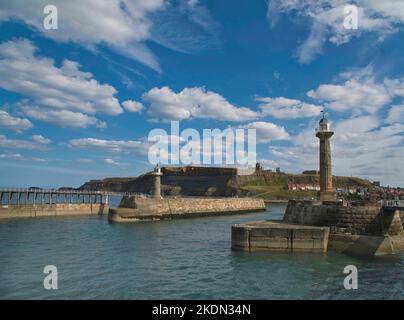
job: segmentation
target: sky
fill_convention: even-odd
[[[136,176],[153,169],[147,157],[149,131],[160,128],[170,132],[170,121],[179,120],[181,130],[191,127],[201,133],[203,129],[254,128],[257,136],[256,159],[266,168],[295,173],[318,168],[318,140],[315,136],[315,129],[324,109],[335,133],[332,139],[333,173],[337,175],[354,176],[380,181],[383,185],[404,186],[403,156],[404,148],[404,2],[400,0],[361,0],[353,1],[329,0],[213,0],[91,0],[51,1],[57,9],[58,29],[46,29],[44,25],[46,1],[2,0],[0,4],[0,187],[44,187],[79,186],[90,179]],[[344,28],[348,13],[344,9],[350,3],[358,7],[358,29]]]

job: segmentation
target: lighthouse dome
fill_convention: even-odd
[[[329,121],[325,118],[323,117],[319,122],[319,127],[318,131],[330,131],[330,125]]]

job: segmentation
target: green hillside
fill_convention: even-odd
[[[303,190],[288,190],[288,184],[291,183],[295,184],[318,185],[319,183],[319,175],[292,174],[263,172],[263,173],[251,176],[242,176],[238,178],[238,189],[240,194],[260,197],[269,200],[309,199],[317,197],[317,191]],[[366,187],[370,186],[370,182],[361,178],[353,177],[333,176],[333,185],[337,188],[349,188]]]

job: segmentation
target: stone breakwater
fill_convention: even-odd
[[[131,196],[129,197],[124,197],[121,202],[119,207],[115,209],[110,209],[109,214],[109,220],[116,222],[130,222],[147,221],[206,216],[233,214],[252,212],[265,211],[265,204],[262,199],[248,198],[166,198],[162,199],[144,198]]]
[[[283,221],[263,221],[240,224],[232,226],[232,247],[236,249],[251,250],[263,249],[268,250],[327,252],[328,250],[357,255],[378,255],[391,254],[404,251],[404,231],[402,217],[403,211],[386,209],[376,204],[366,203],[345,203],[333,201],[325,201],[321,203],[313,201],[295,201],[291,200],[288,204]]]
[[[402,216],[402,211],[385,209],[376,204],[368,203],[350,203],[346,204],[335,202],[324,202],[320,205],[314,203],[310,201],[289,201],[284,218],[284,223],[295,223],[300,225],[323,226],[330,227],[329,250],[358,255],[376,255],[391,254],[404,251],[404,232]]]
[[[283,221],[287,223],[291,223],[303,225],[322,226],[326,226],[330,227],[332,233],[343,233],[357,235],[384,236],[386,234],[394,236],[399,235],[404,235],[403,227],[399,211],[391,211],[382,209],[380,205],[366,203],[362,204],[351,204],[345,205],[341,202],[325,202],[321,205],[317,205],[310,201],[289,201]]]
[[[283,251],[322,252],[327,252],[329,233],[329,227],[324,227],[302,226],[290,224],[282,224],[276,221],[255,221],[232,226],[232,248],[248,251],[266,250],[277,251]]]
[[[98,215],[107,214],[109,209],[108,204],[90,203],[91,204],[75,203],[62,204],[39,204],[31,205],[33,204],[23,205],[4,205],[0,206],[0,219],[21,218],[43,217],[58,216],[67,216],[90,215]]]

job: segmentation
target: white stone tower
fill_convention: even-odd
[[[152,197],[157,199],[161,199],[162,198],[161,193],[161,177],[163,174],[159,165],[156,165],[153,172],[151,174],[153,178]]]

